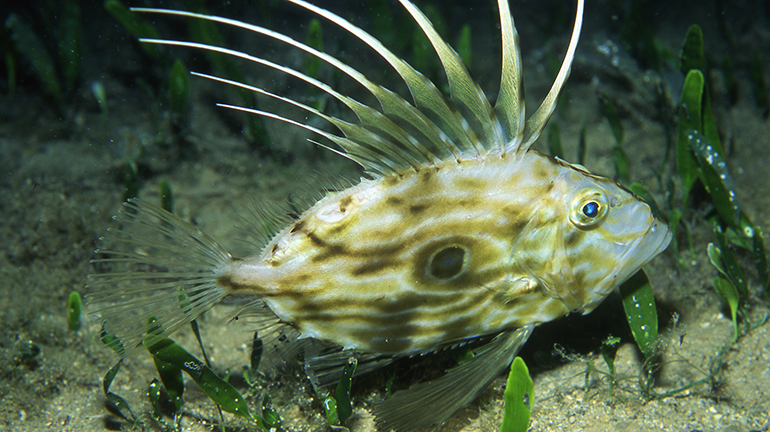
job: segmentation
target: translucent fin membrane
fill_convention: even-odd
[[[117,227],[109,230],[108,243],[96,251],[99,257],[91,261],[102,271],[89,276],[87,300],[91,310],[105,320],[105,333],[118,337],[110,342],[114,350],[123,345],[125,356],[142,349],[142,340],[149,336],[150,342],[169,335],[197,318],[223,299],[228,293],[214,282],[220,268],[232,260],[231,256],[212,239],[188,223],[158,207],[132,198],[114,219]]]

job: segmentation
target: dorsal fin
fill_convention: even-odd
[[[377,98],[382,108],[377,110],[338,92],[330,86],[299,71],[238,51],[206,44],[156,39],[143,39],[142,42],[184,46],[217,52],[242,58],[288,74],[318,88],[350,108],[358,118],[358,123],[350,123],[322,113],[307,105],[254,86],[204,74],[196,75],[245,88],[290,104],[317,115],[334,125],[342,132],[340,136],[272,113],[229,105],[222,106],[245,111],[297,125],[325,137],[340,147],[336,152],[360,164],[367,172],[376,177],[391,174],[398,174],[449,159],[482,158],[491,153],[526,152],[538,137],[554,110],[556,102],[569,74],[581,28],[584,0],[579,0],[570,43],[559,73],[546,98],[530,119],[525,122],[521,64],[517,33],[506,0],[498,0],[503,48],[500,93],[494,109],[470,74],[455,50],[441,38],[425,15],[408,0],[399,0],[428,38],[439,56],[449,81],[451,104],[431,81],[389,50],[376,38],[336,14],[301,0],[286,0],[320,16],[350,33],[374,50],[393,67],[406,84],[414,101],[413,105],[397,94],[373,82],[357,70],[334,57],[272,30],[226,18],[189,12],[160,9],[134,8],[133,11],[169,14],[212,21],[248,30],[288,44],[328,63],[359,83]]]

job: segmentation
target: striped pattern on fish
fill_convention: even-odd
[[[525,122],[520,52],[507,0],[498,0],[503,50],[500,93],[493,107],[454,50],[440,37],[428,20],[409,0],[400,0],[435,48],[448,78],[450,96],[443,95],[435,85],[367,33],[335,14],[301,0],[286,0],[337,25],[373,49],[395,69],[409,89],[413,103],[371,81],[350,65],[275,31],[226,18],[161,9],[134,10],[206,20],[242,28],[289,45],[321,59],[364,86],[381,103],[379,109],[362,104],[313,77],[262,58],[231,49],[184,41],[148,40],[144,42],[196,48],[235,56],[298,78],[347,106],[359,118],[357,123],[344,121],[297,101],[248,84],[206,74],[195,75],[254,91],[318,116],[340,129],[336,134],[268,112],[222,104],[310,130],[337,146],[331,150],[360,164],[370,176],[355,186],[328,194],[301,215],[265,221],[267,227],[288,219],[285,229],[272,235],[260,254],[236,259],[196,227],[148,203],[132,199],[120,213],[96,261],[105,271],[91,276],[89,301],[104,319],[112,348],[129,354],[182,328],[231,294],[249,294],[255,299],[249,313],[258,319],[260,333],[271,345],[280,334],[316,341],[334,350],[305,354],[306,370],[316,386],[332,383],[350,356],[360,358],[359,375],[402,357],[424,354],[476,340],[488,341],[473,358],[434,381],[417,385],[373,407],[380,428],[408,431],[444,421],[474,399],[511,361],[537,325],[576,311],[587,313],[669,244],[671,233],[642,200],[613,181],[530,149],[549,119],[569,73],[582,22],[583,0],[579,0],[571,41],[558,76],[541,106]]]

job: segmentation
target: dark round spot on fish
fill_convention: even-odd
[[[583,214],[588,217],[591,218],[596,217],[599,213],[599,204],[594,201],[590,201],[584,205],[582,209]]]
[[[429,263],[429,274],[436,279],[441,280],[448,280],[454,278],[463,271],[466,250],[458,246],[451,246],[443,249],[436,253],[431,259]]]

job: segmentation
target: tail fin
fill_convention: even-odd
[[[89,276],[86,299],[90,309],[105,322],[101,339],[121,356],[130,355],[142,349],[142,341],[149,337],[151,343],[171,334],[200,316],[222,300],[229,292],[217,285],[216,278],[223,267],[232,260],[232,256],[211,238],[193,226],[161,208],[136,199],[130,199],[114,218],[116,225],[101,239],[103,246],[96,251],[97,257],[91,261],[97,271]]]

